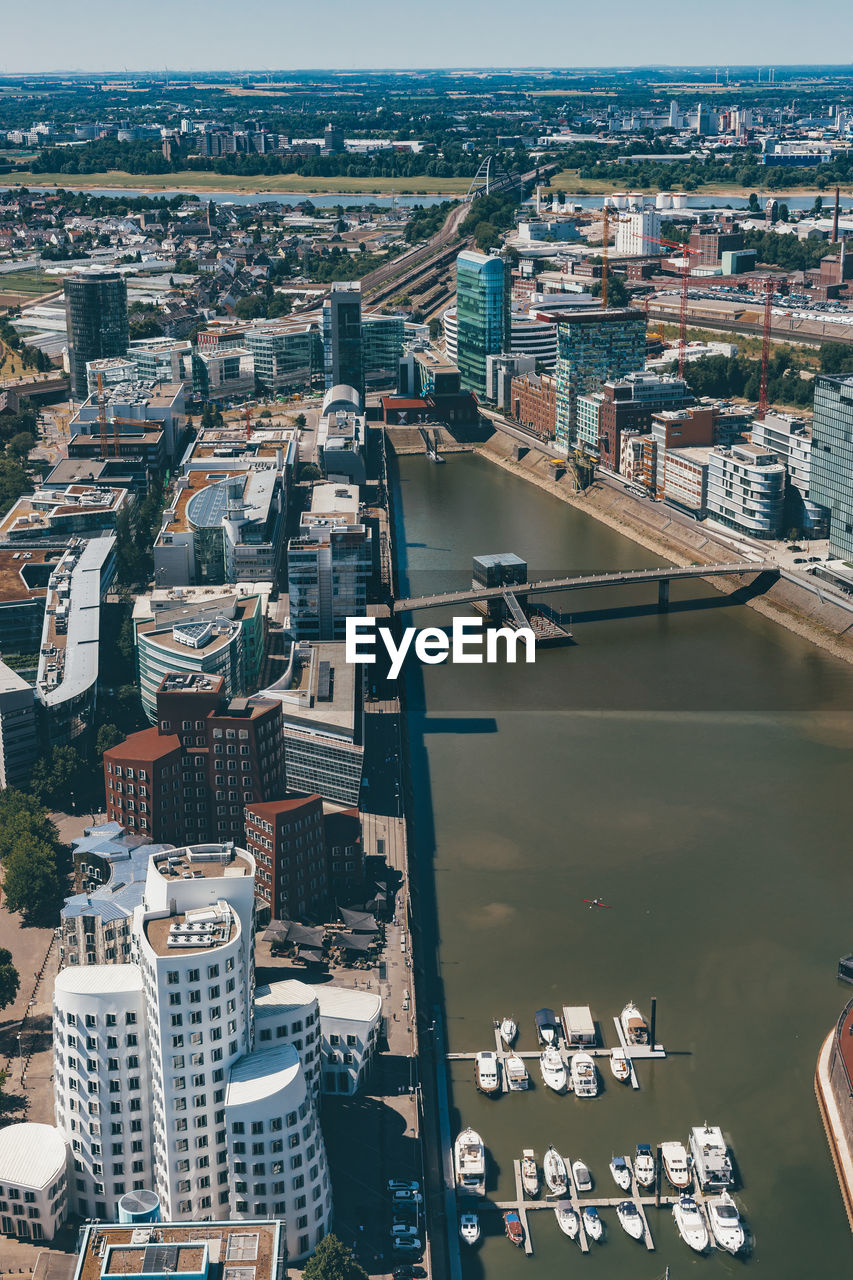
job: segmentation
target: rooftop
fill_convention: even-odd
[[[155,726],[129,735],[123,742],[110,749],[105,754],[111,760],[122,762],[128,761],[151,762],[158,760],[181,748],[181,740],[176,734],[161,734]]]
[[[340,986],[324,985],[317,988],[316,993],[321,1017],[335,1017],[350,1021],[370,1022],[379,1017],[381,1010],[381,997],[378,993]]]
[[[153,952],[158,956],[190,955],[210,951],[226,944],[239,932],[240,925],[239,918],[227,903],[223,901],[210,906],[192,908],[183,913],[167,914],[159,913],[143,916],[144,934]]]
[[[165,880],[250,876],[254,874],[254,862],[250,855],[230,844],[206,844],[181,847],[155,857],[153,865],[157,873]]]
[[[301,1075],[301,1066],[298,1052],[292,1045],[281,1044],[275,1047],[254,1052],[238,1060],[229,1073],[225,1102],[226,1108],[253,1103],[281,1092],[296,1080]]]
[[[55,990],[72,995],[106,995],[113,993],[142,992],[142,977],[140,969],[135,964],[109,964],[107,965],[92,965],[68,966],[60,971],[55,981]]]
[[[313,487],[311,498],[311,515],[346,514],[359,513],[359,491],[357,486],[332,483],[320,483]]]
[[[277,1280],[282,1224],[274,1219],[236,1222],[160,1223],[131,1226],[97,1223],[88,1227],[73,1280],[101,1280],[105,1261],[109,1258],[113,1274],[133,1275],[127,1267],[121,1269],[114,1249],[129,1246],[136,1256],[146,1244],[164,1248],[187,1244],[202,1250],[206,1243],[210,1260],[222,1266],[223,1280],[243,1280],[239,1270],[243,1267],[252,1274],[244,1280]],[[151,1277],[153,1258],[145,1270]],[[164,1268],[161,1261],[157,1271],[162,1274]]]
[[[324,733],[352,741],[360,741],[359,710],[357,703],[355,676],[356,667],[345,662],[343,642],[298,643],[296,650],[292,678],[284,677],[260,693],[263,698],[281,701],[284,732],[302,729],[315,733]]]
[[[65,1142],[58,1129],[52,1125],[26,1122],[10,1125],[0,1130],[0,1184],[10,1184],[37,1189],[49,1187],[56,1179],[65,1173],[67,1154]]]
[[[297,1009],[302,1009],[309,1005],[313,1005],[317,997],[317,993],[313,987],[296,979],[290,979],[256,987],[254,1000],[256,1016],[274,1016],[280,1013],[287,1013]]]

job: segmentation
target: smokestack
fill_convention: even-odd
[[[836,185],[835,192],[835,198],[833,222],[832,237],[832,243],[838,243],[839,219],[839,195],[840,189]]]
[[[652,995],[650,1002],[650,1028],[649,1026],[651,1048],[654,1048],[656,1041],[656,997]]]

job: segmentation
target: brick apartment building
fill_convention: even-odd
[[[302,920],[322,917],[336,902],[349,903],[361,896],[364,883],[364,859],[358,810],[326,811],[322,798],[316,794],[275,801],[247,804],[245,812],[245,846],[255,857],[258,868],[256,886],[258,896],[266,902],[273,918]]]
[[[544,373],[540,375],[531,374],[513,378],[511,382],[510,400],[512,416],[520,423],[530,428],[542,438],[554,439],[556,427],[556,385],[553,377]]]
[[[258,699],[227,699],[223,693],[224,677],[195,673],[166,675],[157,692],[157,726],[132,735],[104,754],[107,819],[121,823],[129,833],[176,845],[214,841],[243,841],[245,804],[282,796],[286,790],[280,703]]]

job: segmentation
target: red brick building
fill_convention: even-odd
[[[510,400],[512,415],[517,421],[530,428],[542,438],[553,438],[556,430],[556,384],[554,378],[547,374],[533,374],[513,378],[511,382]]]
[[[139,732],[104,754],[107,818],[123,823],[131,833],[148,835],[154,842],[185,843],[243,841],[245,804],[284,795],[286,786],[280,702],[244,698],[227,700],[223,693],[223,677],[195,674],[167,675],[157,693],[157,727]],[[149,795],[140,796],[137,789],[142,781]]]

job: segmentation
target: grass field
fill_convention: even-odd
[[[143,192],[224,191],[239,193],[270,192],[293,192],[303,194],[358,194],[442,195],[465,194],[470,184],[470,178],[352,178],[342,177],[326,178],[304,177],[296,174],[251,177],[189,171],[158,175],[136,175],[120,171],[104,173],[69,175],[61,173],[36,174],[22,171],[14,175],[16,186],[57,186],[69,189],[84,188],[110,188],[133,189]]]
[[[36,269],[25,269],[0,274],[0,291],[21,294],[28,298],[36,297],[42,294],[52,292],[62,287],[62,279],[58,276],[52,276],[43,271]]]
[[[564,169],[551,177],[551,188],[578,195],[583,194],[594,195],[624,189],[612,179],[580,179],[578,169]],[[688,194],[730,196],[746,198],[750,192],[745,190],[718,183],[708,183],[697,187],[696,191]],[[793,195],[807,197],[822,194],[826,203],[830,198],[826,192],[821,193],[816,189],[802,188],[798,187],[784,194],[765,192],[758,197],[763,200],[772,194],[780,199]],[[648,194],[655,194],[660,190],[680,191],[677,181],[672,186],[665,188],[636,185],[631,189]],[[853,188],[840,190],[842,197],[853,194]]]
[[[19,355],[8,348],[0,339],[0,379],[19,377],[30,370],[24,365]]]

